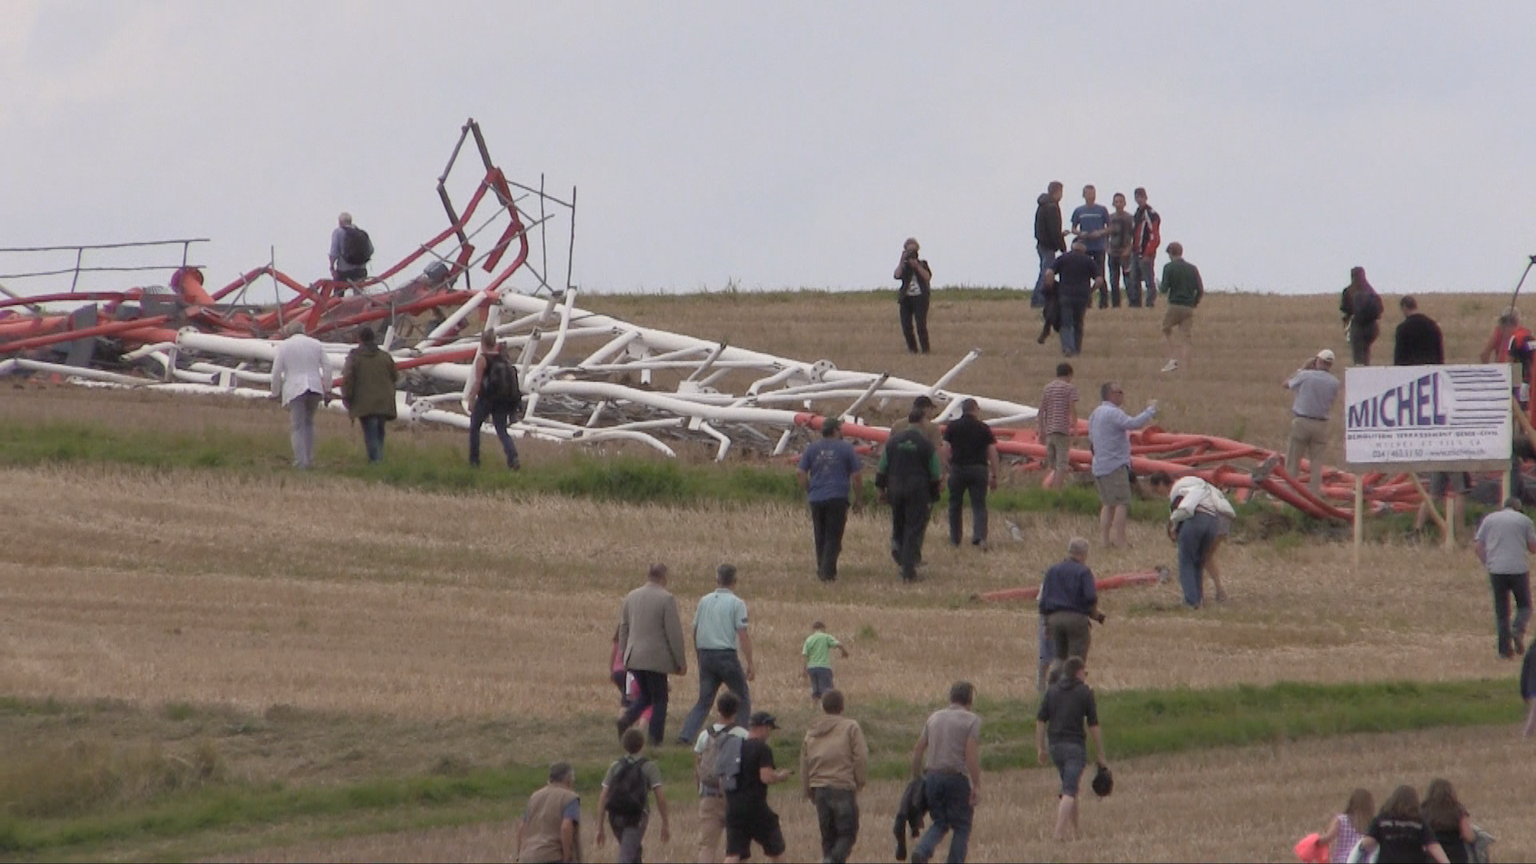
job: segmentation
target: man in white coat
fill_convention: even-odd
[[[1185,605],[1199,609],[1203,602],[1203,572],[1224,525],[1235,517],[1235,512],[1219,488],[1196,476],[1188,475],[1172,483],[1169,493],[1171,509],[1168,531],[1178,545],[1179,575]]]
[[[330,359],[322,343],[295,327],[277,348],[271,371],[271,392],[290,412],[292,446],[295,466],[306,470],[312,466],[314,446],[314,416],[321,402],[329,403],[333,377]]]

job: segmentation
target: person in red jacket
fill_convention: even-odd
[[[1146,188],[1138,187],[1133,191],[1137,207],[1133,217],[1133,242],[1130,260],[1130,284],[1138,286],[1137,291],[1144,296],[1146,308],[1154,307],[1157,294],[1157,288],[1155,272],[1155,260],[1160,244],[1160,215],[1148,203]],[[1144,284],[1144,291],[1140,288]]]

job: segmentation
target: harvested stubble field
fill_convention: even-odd
[[[971,593],[1035,582],[1075,533],[1094,537],[1094,517],[1065,512],[1021,513],[1023,543],[996,529],[991,553],[950,549],[930,531],[928,581],[905,589],[894,583],[879,511],[853,518],[837,585],[815,583],[803,509],[774,497],[664,504],[627,503],[539,491],[530,478],[451,478],[461,492],[388,481],[359,468],[361,444],[343,418],[323,417],[322,470],[301,476],[285,468],[286,417],[273,407],[30,385],[0,399],[3,549],[0,553],[0,692],[24,701],[0,716],[12,786],[40,754],[154,744],[183,762],[211,749],[208,786],[304,788],[542,764],[559,757],[594,766],[612,750],[606,663],[620,597],[655,559],[669,563],[685,617],[723,559],[740,566],[760,660],[753,698],[800,730],[811,715],[799,676],[799,647],[813,619],[823,618],[854,654],[837,669],[853,714],[879,723],[890,763],[953,678],[968,677],[992,700],[1028,700],[1034,683],[1034,616],[1027,608],[976,605]],[[1494,660],[1485,581],[1472,554],[1390,540],[1371,544],[1354,573],[1347,545],[1304,532],[1261,541],[1240,528],[1222,556],[1231,602],[1196,613],[1180,612],[1172,586],[1106,593],[1109,624],[1095,632],[1092,681],[1101,693],[1299,682],[1508,680],[1507,727],[1398,733],[1139,759],[1120,765],[1121,792],[1084,813],[1095,844],[1054,848],[1044,833],[1053,799],[1046,772],[1006,772],[992,779],[972,859],[1279,858],[1359,784],[1384,795],[1395,782],[1450,776],[1479,820],[1500,837],[1502,857],[1536,855],[1536,831],[1514,806],[1529,798],[1511,665]],[[590,306],[644,323],[781,353],[931,380],[973,345],[985,353],[955,386],[1032,403],[1058,358],[1033,342],[1036,319],[1014,293],[965,291],[936,295],[931,356],[905,354],[886,294],[587,298]],[[1211,295],[1198,317],[1195,369],[1161,376],[1160,310],[1091,311],[1086,356],[1076,362],[1087,411],[1100,378],[1121,379],[1132,403],[1161,398],[1160,425],[1282,447],[1289,402],[1278,380],[1322,346],[1348,356],[1336,326],[1335,299]],[[190,830],[184,838],[111,837],[53,849],[93,856],[195,855],[354,832],[490,819],[521,811],[518,802],[482,798],[423,817],[297,816],[272,827]],[[507,856],[504,824],[264,851],[260,857],[498,858]],[[1499,299],[1448,295],[1421,304],[1444,327],[1451,360],[1474,360]],[[1090,562],[1101,575],[1174,562],[1158,522],[1133,523],[1131,551],[1095,551]],[[403,428],[391,437],[389,460],[457,460],[460,435]],[[14,441],[81,430],[130,443],[105,455],[86,446],[48,459]],[[884,858],[893,779],[868,795],[861,858]],[[246,452],[245,458],[160,459],[153,437],[161,432]],[[570,468],[570,453],[536,442],[525,447],[526,474]],[[811,850],[809,817],[785,794],[793,850]],[[992,765],[1016,765],[1023,741],[991,741]],[[693,677],[674,682],[674,729],[692,699]],[[684,826],[663,857],[681,856],[692,831]],[[1112,757],[1118,731],[1105,720]],[[80,817],[66,806],[48,818]]]

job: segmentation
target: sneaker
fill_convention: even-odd
[[[1164,373],[1176,371],[1178,368],[1178,363],[1175,359],[1170,359],[1163,366],[1160,371]]]

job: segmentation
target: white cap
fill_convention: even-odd
[[[1323,349],[1317,353],[1316,358],[1321,361],[1331,364],[1335,361],[1335,353],[1330,349]]]

